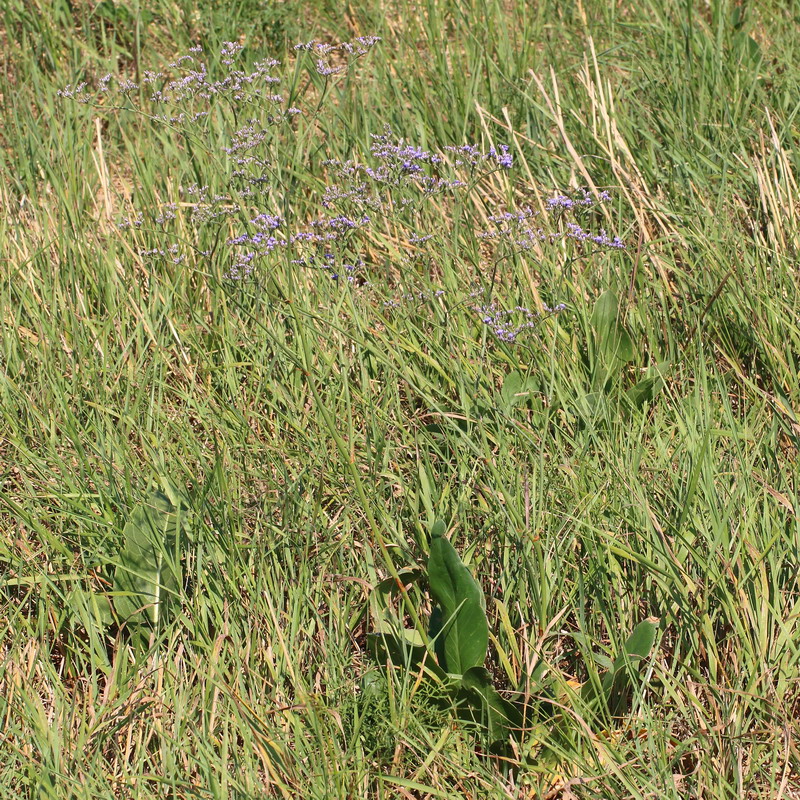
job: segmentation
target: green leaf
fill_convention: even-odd
[[[433,676],[446,683],[448,679],[446,674],[435,662],[428,652],[417,631],[403,628],[400,632],[385,631],[367,634],[367,650],[375,662],[383,667],[387,663],[410,672],[418,672],[422,665],[428,675]]]
[[[441,626],[435,644],[440,664],[447,672],[462,675],[471,668],[483,664],[488,648],[488,625],[484,608],[483,596],[479,586],[448,540],[442,536],[444,526],[437,523],[433,528],[428,565],[428,578],[432,595],[441,610]]]
[[[628,400],[634,408],[640,409],[647,403],[651,403],[663,385],[663,380],[658,376],[650,376],[639,381],[627,390],[626,395]]]
[[[421,642],[414,641],[413,637],[405,635],[406,631],[400,634],[388,631],[367,634],[367,650],[377,663],[383,665],[388,662],[396,666],[412,669],[421,662],[427,650]],[[410,635],[415,632],[407,631]]]
[[[631,689],[642,661],[649,656],[654,644],[659,622],[657,618],[649,618],[638,624],[625,643],[622,650],[603,677],[601,685],[601,697],[604,701],[609,714],[613,716],[619,716],[625,713],[629,705]],[[596,689],[594,684],[587,682],[581,692],[583,699],[590,702],[596,699]]]
[[[379,670],[373,668],[367,671],[361,678],[361,691],[365,696],[376,697],[383,694],[383,673]]]
[[[395,577],[388,577],[378,583],[370,595],[370,604],[374,620],[379,630],[383,630],[388,623],[390,631],[395,627],[389,622],[394,615],[391,610],[391,602],[400,592],[400,587]],[[397,577],[404,586],[417,582],[422,575],[422,571],[418,567],[398,569]]]
[[[483,667],[473,667],[465,672],[461,681],[462,691],[459,699],[463,704],[461,709],[462,717],[466,717],[478,723],[486,732],[490,746],[507,742],[509,736],[519,732],[523,726],[522,714],[516,706],[502,697],[494,687],[490,673]]]
[[[619,301],[616,293],[611,290],[608,290],[599,296],[595,303],[591,319],[591,324],[599,340],[608,337],[614,330],[617,326],[618,322]]]
[[[117,615],[132,631],[138,626],[160,628],[167,622],[176,604],[182,584],[180,558],[181,552],[181,533],[187,522],[188,506],[181,494],[165,486],[172,497],[160,491],[153,491],[145,501],[135,508],[123,530],[124,542],[115,570],[113,603]]]
[[[614,717],[624,713],[629,703],[630,691],[633,681],[638,675],[638,670],[641,662],[648,657],[654,644],[658,626],[658,619],[649,618],[638,625],[625,643],[623,650],[614,662],[611,669],[605,676],[603,680],[603,690],[608,700],[610,712]]]
[[[613,351],[617,359],[624,362],[628,362],[634,360],[635,356],[635,348],[632,339],[626,330],[620,326],[617,331],[617,336],[613,346]]]
[[[505,376],[500,394],[504,407],[508,409],[527,403],[531,398],[531,394],[538,389],[538,382],[534,376],[525,375],[518,370],[513,370]]]
[[[77,586],[67,594],[66,605],[72,616],[80,620],[83,626],[87,631],[91,627],[102,633],[113,624],[113,617],[109,600],[105,594],[96,593]]]
[[[609,368],[617,364],[632,361],[635,357],[635,349],[632,339],[622,324],[619,313],[619,300],[615,292],[608,290],[601,295],[596,302],[593,311],[591,322],[595,332],[595,358]]]

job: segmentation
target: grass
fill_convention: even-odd
[[[798,738],[800,343],[797,18],[792,3],[560,2],[295,3],[5,1],[0,31],[0,366],[0,796],[63,798],[169,797],[444,798],[685,798],[800,797]],[[409,265],[394,221],[371,228],[365,247],[367,287],[355,288],[279,259],[246,281],[227,280],[224,258],[150,261],[138,254],[166,241],[152,226],[120,232],[116,219],[179,200],[178,186],[220,180],[225,110],[195,144],[137,112],[94,109],[57,98],[61,86],[112,72],[132,76],[200,43],[215,54],[221,41],[246,39],[245,60],[284,56],[294,42],[371,34],[384,41],[349,73],[307,89],[308,102],[328,96],[279,143],[270,208],[297,219],[313,218],[327,176],[320,161],[363,153],[385,125],[420,146],[509,143],[516,166],[488,177],[463,201],[432,200],[409,224],[436,236]],[[369,591],[392,569],[425,561],[428,529],[440,517],[487,594],[493,672],[504,688],[520,688],[542,662],[564,700],[563,729],[530,731],[525,769],[484,759],[472,736],[421,696],[416,682],[389,675],[376,695],[364,692]],[[131,509],[165,479],[186,488],[195,518],[177,613],[139,650],[117,629],[94,626],[80,593],[109,591]],[[574,258],[560,245],[493,260],[474,238],[494,209],[543,199],[576,185],[609,189],[603,225],[626,240],[627,249]],[[657,648],[629,715],[607,731],[588,728],[571,687],[611,659],[634,626],[648,615],[661,619]],[[635,355],[603,391],[592,383],[594,300],[608,288],[617,292]],[[498,342],[472,309],[471,290],[480,286],[502,305],[568,304],[514,343]],[[632,410],[624,393],[645,374],[664,381],[653,401]],[[170,235],[206,247],[183,208]],[[513,370],[524,374],[529,397],[509,399],[502,386]],[[443,296],[389,308],[385,301],[441,288]],[[299,93],[307,80],[302,69],[286,79]]]

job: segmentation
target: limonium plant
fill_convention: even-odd
[[[58,95],[108,114],[124,109],[134,111],[210,154],[214,172],[180,188],[180,202],[162,203],[157,209],[135,208],[118,220],[118,227],[149,243],[136,249],[140,258],[155,270],[161,260],[206,270],[211,263],[222,263],[222,276],[230,282],[263,280],[281,262],[361,291],[378,290],[390,296],[382,305],[387,313],[419,302],[468,303],[477,321],[498,342],[511,344],[546,316],[561,313],[568,307],[560,297],[534,308],[504,301],[493,286],[497,265],[515,254],[568,243],[584,257],[598,250],[620,250],[625,244],[619,236],[588,227],[586,215],[611,198],[607,191],[556,191],[538,210],[529,206],[492,208],[486,228],[470,232],[489,266],[476,275],[473,287],[456,297],[443,288],[410,289],[385,264],[406,268],[425,256],[447,232],[421,229],[425,205],[461,203],[481,190],[494,173],[513,174],[514,158],[508,144],[444,143],[438,148],[423,147],[396,134],[389,126],[372,134],[367,152],[353,152],[349,159],[321,158],[317,166],[324,184],[315,196],[316,215],[295,213],[292,192],[280,175],[281,155],[298,132],[299,118],[312,118],[335,82],[354,69],[381,38],[367,35],[347,42],[327,43],[314,40],[295,44],[286,63],[269,56],[254,61],[249,68],[242,66],[244,43],[221,42],[212,69],[200,45],[158,68],[144,71],[138,83],[125,76],[104,75],[91,85],[87,80],[63,88]],[[212,149],[210,141],[225,142]]]

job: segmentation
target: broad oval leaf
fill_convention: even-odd
[[[473,667],[483,665],[488,649],[488,626],[481,589],[448,540],[441,535],[442,527],[436,525],[433,532],[428,563],[428,578],[432,596],[441,609],[441,624],[435,644],[437,656],[443,669],[450,673],[462,675]]]
[[[603,682],[603,690],[609,692],[620,678],[629,679],[631,675],[630,670],[636,671],[641,661],[649,656],[655,641],[659,620],[655,618],[648,618],[637,625],[624,644],[623,651],[618,655],[609,671],[605,676]]]
[[[92,592],[77,586],[67,594],[65,605],[73,618],[79,620],[85,629],[93,628],[99,632],[103,632],[114,622],[108,597],[104,594]]]
[[[595,303],[591,319],[591,324],[595,331],[599,342],[612,335],[618,323],[619,305],[619,301],[615,292],[611,290],[607,290],[599,296]]]
[[[533,393],[538,389],[538,382],[535,376],[524,374],[518,370],[513,370],[505,376],[500,393],[501,398],[505,408],[510,409],[518,405],[523,405],[529,402]]]
[[[588,682],[582,687],[581,694],[584,701],[594,704],[600,698],[602,707],[612,716],[619,716],[625,713],[629,704],[632,686],[642,661],[649,656],[654,644],[659,623],[658,618],[648,618],[637,625],[626,641],[621,651],[603,677],[598,689],[594,683]]]
[[[591,322],[595,332],[596,348],[595,358],[599,358],[608,368],[616,363],[624,363],[635,359],[635,349],[632,339],[622,324],[619,313],[619,300],[615,292],[608,290],[599,297],[594,306]]]
[[[182,584],[180,558],[182,530],[186,524],[189,507],[182,497],[172,492],[172,499],[160,491],[155,491],[131,513],[123,531],[124,543],[115,569],[113,604],[118,617],[131,628],[143,625],[159,628],[167,621],[178,598]]]
[[[418,632],[408,629],[402,629],[398,632],[383,631],[367,634],[367,650],[375,662],[382,666],[390,664],[394,667],[402,668],[409,673],[418,673],[421,668],[427,677],[435,678],[445,684],[449,681],[447,674],[438,666],[433,658],[429,653]]]
[[[488,735],[489,744],[494,745],[507,742],[510,735],[518,736],[523,725],[523,716],[520,710],[512,703],[503,698],[494,687],[490,673],[483,667],[473,667],[464,674],[461,682],[462,690],[461,699],[466,705],[466,714],[483,727]]]

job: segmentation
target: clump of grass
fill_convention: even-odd
[[[779,3],[742,11],[721,0],[700,11],[671,1],[633,6],[541,4],[398,6],[393,14],[369,2],[352,11],[243,2],[226,9],[151,1],[136,9],[122,4],[11,4],[0,28],[0,176],[0,521],[0,789],[4,794],[86,798],[151,795],[377,797],[402,796],[787,797],[798,790],[796,591],[800,299],[795,273],[797,222],[794,26]],[[603,672],[639,619],[659,615],[664,634],[630,714],[608,731],[593,731],[579,713],[566,713],[560,736],[532,730],[522,750],[500,766],[476,751],[474,740],[410,680],[385,675],[373,695],[365,687],[368,592],[389,574],[425,560],[428,529],[441,517],[487,597],[490,670],[498,687],[524,687],[532,675],[547,672],[565,709],[575,709],[575,686]],[[185,489],[191,522],[170,617],[139,642],[99,619],[90,598],[111,595],[130,512],[166,479]],[[149,84],[146,72],[201,44],[209,83],[255,74],[264,92],[152,99],[191,64]],[[107,73],[109,91],[83,105],[56,97],[68,84],[100,88]],[[382,37],[363,59],[323,45]]]

